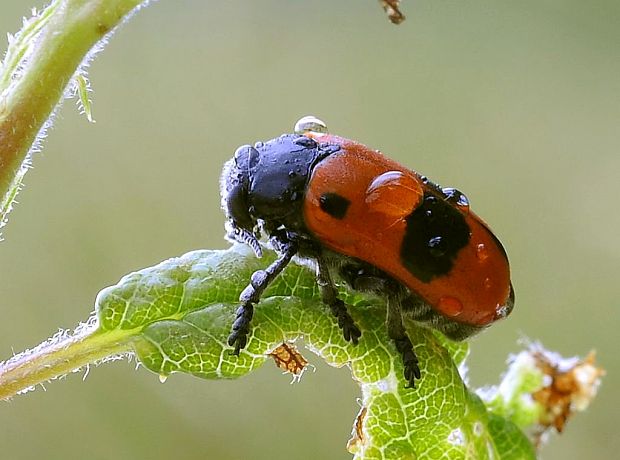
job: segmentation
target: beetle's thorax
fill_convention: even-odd
[[[282,227],[295,232],[306,232],[301,210],[307,185],[314,165],[322,159],[338,150],[339,146],[322,144],[303,135],[287,134],[264,143],[260,142],[253,146],[247,145],[239,148],[225,170],[222,179],[223,206],[232,224],[251,232],[258,223],[268,231]]]

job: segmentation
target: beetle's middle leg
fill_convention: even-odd
[[[408,387],[415,388],[415,379],[420,379],[421,376],[417,357],[410,340],[403,325],[403,321],[401,313],[401,302],[399,298],[394,296],[388,296],[387,301],[387,311],[386,324],[389,337],[393,340],[399,353],[401,354],[404,367],[404,374],[405,378],[408,382]]]
[[[361,334],[360,330],[353,319],[350,315],[344,302],[338,296],[338,292],[334,284],[330,275],[329,270],[325,261],[321,255],[316,257],[317,265],[317,283],[320,289],[323,302],[330,307],[331,312],[335,316],[346,340],[356,345]]]

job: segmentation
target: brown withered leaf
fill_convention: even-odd
[[[532,353],[538,368],[547,376],[548,384],[532,394],[533,399],[543,406],[545,410],[539,422],[541,426],[535,440],[539,444],[546,431],[553,427],[558,432],[562,432],[567,421],[575,411],[584,411],[596,394],[601,378],[606,372],[602,369],[595,366],[595,352],[590,352],[584,360],[574,360],[570,362],[559,362],[552,356],[539,350]]]
[[[276,366],[284,371],[292,374],[296,376],[301,376],[301,374],[308,364],[308,362],[300,353],[292,342],[285,342],[276,348],[269,354],[274,359]]]
[[[355,424],[353,428],[352,435],[351,439],[347,442],[347,448],[350,453],[355,453],[359,451],[361,445],[363,445],[365,441],[365,436],[363,430],[363,422],[365,417],[367,413],[367,407],[363,406],[361,409],[356,418]]]
[[[399,8],[400,0],[379,0],[380,3],[386,13],[387,13],[388,17],[393,24],[399,24],[405,20],[405,16],[402,13]]]

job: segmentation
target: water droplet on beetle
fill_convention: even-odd
[[[295,134],[302,134],[310,132],[312,133],[327,134],[328,130],[327,125],[321,120],[314,116],[311,115],[303,117],[295,123],[294,130]]]
[[[386,215],[399,218],[409,215],[420,200],[422,192],[414,178],[399,171],[388,171],[373,178],[366,191],[365,202],[371,211],[379,212]]]
[[[488,277],[484,280],[483,284],[486,290],[491,288],[493,284],[492,280]]]
[[[489,251],[483,243],[481,243],[477,245],[476,251],[476,255],[477,259],[481,262],[483,262],[488,259],[489,255]]]
[[[168,375],[163,374],[159,374],[159,380],[161,384],[165,383],[168,377]]]
[[[443,188],[442,191],[445,197],[448,202],[455,205],[460,209],[465,212],[469,212],[470,205],[467,196],[455,188]]]
[[[289,171],[288,176],[292,178],[296,176],[298,174],[294,171]]]
[[[507,317],[510,311],[510,308],[506,305],[497,305],[495,312],[495,315],[494,320],[497,320],[502,319]]]
[[[442,313],[448,316],[454,317],[459,315],[463,310],[463,305],[461,301],[454,297],[450,296],[444,296],[439,299],[438,308]]]
[[[428,240],[427,246],[431,255],[435,257],[439,257],[445,255],[445,246],[443,237],[437,236],[432,238]]]
[[[255,141],[254,148],[258,149],[263,147],[264,145],[264,143],[260,141],[257,141],[256,143]]]

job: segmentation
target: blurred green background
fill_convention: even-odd
[[[563,437],[554,436],[542,452],[544,459],[616,459],[620,448],[618,433],[618,280],[620,264],[620,214],[617,201],[620,173],[620,1],[404,1],[405,22],[397,28],[387,21],[376,1],[340,0],[208,2],[196,1],[159,1],[138,14],[116,34],[90,67],[96,125],[79,116],[72,100],[64,103],[30,173],[0,245],[0,358],[5,358],[87,318],[97,292],[129,272],[197,248],[226,248],[218,191],[220,168],[237,146],[289,132],[299,116],[312,113],[326,120],[332,132],[363,141],[439,182],[466,191],[476,211],[490,223],[508,249],[518,301],[512,317],[472,341],[470,375],[474,384],[496,383],[519,337],[529,336],[566,355],[585,354],[593,347],[609,373],[591,409],[570,422]],[[246,378],[232,382],[205,381],[175,374],[163,386],[154,374],[123,361],[91,369],[84,383],[80,372],[0,406],[1,459],[348,459],[345,446],[357,408],[357,390],[346,369],[331,369],[307,352],[316,368],[295,385],[270,363]],[[42,1],[3,0],[0,9],[0,33],[17,31],[30,6],[44,6]]]

